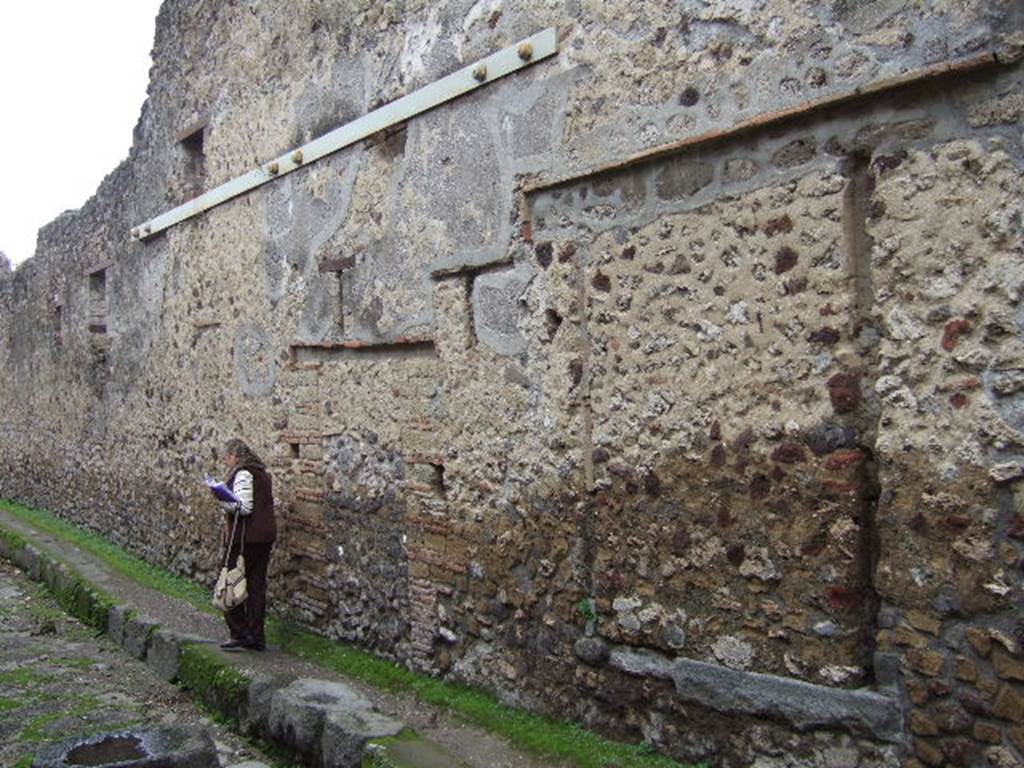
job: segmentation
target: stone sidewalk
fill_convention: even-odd
[[[93,555],[47,533],[0,508],[0,529],[14,534],[22,543],[12,545],[0,535],[0,553],[26,571],[34,579],[44,581],[58,594],[70,595],[80,614],[101,614],[110,639],[136,658],[142,660],[163,679],[179,681],[195,689],[197,675],[208,688],[198,693],[206,703],[238,722],[243,733],[259,736],[297,755],[304,763],[319,766],[401,766],[405,768],[571,768],[571,764],[533,756],[511,747],[504,739],[464,722],[450,712],[424,704],[409,693],[386,693],[295,657],[273,647],[262,653],[224,653],[217,648],[226,631],[220,618],[124,577]],[[102,593],[113,597],[113,607],[103,602]]]
[[[219,766],[268,764],[271,760],[205,713],[183,691],[159,678],[151,668],[124,653],[117,645],[64,612],[45,587],[31,581],[10,562],[0,559],[0,766],[26,768],[44,744],[68,737],[140,727],[202,728],[213,738]]]

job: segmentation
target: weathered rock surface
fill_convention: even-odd
[[[0,493],[52,509],[189,576],[216,568],[217,517],[195,477],[217,468],[219,445],[239,433],[263,454],[274,473],[282,533],[272,570],[273,596],[309,625],[414,667],[480,684],[510,700],[580,719],[687,759],[746,765],[784,751],[810,766],[854,750],[864,767],[892,762],[890,749],[688,703],[680,706],[667,679],[644,680],[573,649],[585,632],[604,643],[849,691],[899,671],[911,715],[951,727],[904,733],[921,761],[978,762],[997,738],[1012,743],[1013,718],[947,718],[942,703],[953,696],[1012,709],[1022,683],[999,676],[981,639],[1019,634],[1024,436],[1022,273],[1021,16],[1013,2],[965,3],[624,2],[537,5],[293,3],[283,15],[270,4],[167,0],[158,21],[151,88],[130,155],[84,206],[43,228],[36,257],[12,272],[0,269]],[[547,26],[558,28],[559,54],[312,164],[144,242],[130,240],[131,226]]]

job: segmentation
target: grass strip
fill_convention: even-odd
[[[681,768],[681,764],[658,754],[645,745],[631,745],[611,741],[573,724],[553,720],[502,704],[489,694],[476,688],[447,682],[411,671],[397,664],[373,656],[363,651],[343,645],[291,624],[275,621],[269,628],[270,641],[322,667],[391,691],[411,691],[423,702],[455,712],[468,721],[507,738],[518,746],[532,752],[573,761],[581,768]]]
[[[516,746],[535,753],[573,762],[580,768],[685,768],[681,763],[655,753],[647,744],[634,745],[611,741],[574,724],[558,721],[504,705],[483,690],[447,682],[419,673],[355,647],[344,645],[283,620],[272,618],[267,623],[268,640],[286,652],[312,662],[321,667],[392,692],[410,691],[425,703],[450,710],[470,722],[509,739]],[[216,614],[209,601],[208,589],[158,568],[94,533],[82,530],[52,514],[0,499],[0,507],[33,526],[89,552],[126,577],[169,596],[183,600],[206,613]],[[200,646],[186,646],[182,660],[182,684],[196,692],[207,704],[225,712],[235,712],[244,700],[243,675],[239,681],[229,676],[216,656]]]
[[[138,583],[172,597],[180,599],[207,613],[216,615],[217,611],[210,604],[209,591],[200,585],[175,575],[146,561],[95,533],[84,530],[52,514],[0,498],[0,507],[34,527],[72,544],[100,559],[117,572],[132,579]]]

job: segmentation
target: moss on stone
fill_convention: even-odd
[[[109,610],[114,604],[113,598],[92,587],[73,571],[69,571],[69,577],[67,586],[60,586],[54,582],[48,585],[63,609],[84,623],[100,632],[106,632]]]
[[[227,663],[218,653],[211,649],[200,645],[187,643],[182,645],[178,678],[179,684],[184,688],[194,692],[203,703],[232,722],[237,724],[247,701],[250,679]]]

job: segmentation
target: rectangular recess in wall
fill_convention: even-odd
[[[54,343],[57,348],[63,347],[63,325],[64,321],[63,316],[63,304],[55,300],[52,317],[52,327]]]
[[[108,347],[108,295],[107,272],[106,268],[97,268],[87,274],[88,289],[87,296],[87,325],[94,351],[104,353]]]
[[[199,196],[136,226],[130,231],[133,237],[146,240],[166,229],[306,165],[510,74],[556,54],[558,50],[557,31],[551,27],[460,69],[445,77],[397,99],[323,135]]]
[[[177,142],[184,159],[185,193],[190,199],[202,193],[205,180],[205,156],[204,141],[208,123],[204,118],[178,134]]]

